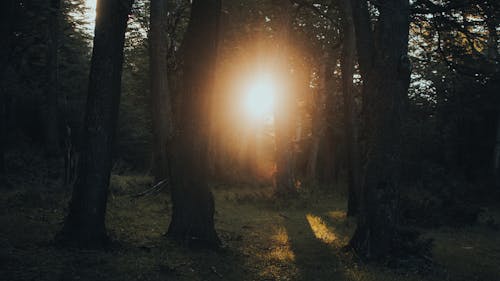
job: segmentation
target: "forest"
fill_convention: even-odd
[[[0,280],[110,280],[387,281],[500,281],[500,2],[496,0],[3,0],[0,12],[0,254]]]

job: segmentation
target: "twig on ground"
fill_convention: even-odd
[[[136,198],[145,196],[150,194],[157,193],[163,189],[163,187],[167,185],[168,181],[168,179],[163,179],[154,185],[150,188],[137,194],[131,195],[132,197]]]

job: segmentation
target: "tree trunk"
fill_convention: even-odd
[[[488,30],[488,57],[491,61],[495,61],[498,57],[498,36],[497,29],[498,25],[497,18],[495,13],[500,6],[496,1],[489,0],[491,1],[487,1],[486,16],[486,22]]]
[[[128,16],[133,0],[99,0],[97,4],[97,15],[95,30],[94,44],[91,62],[82,149],[77,178],[73,191],[68,214],[58,238],[64,243],[86,248],[101,248],[107,244],[107,236],[105,226],[105,215],[110,174],[112,166],[112,153],[117,123],[121,90],[121,77],[122,71],[124,38]]]
[[[169,147],[172,131],[172,121],[170,93],[168,82],[168,36],[167,32],[168,24],[168,5],[167,0],[152,0],[150,10],[150,31],[149,35],[150,49],[151,96],[152,107],[153,139],[153,158],[152,169],[156,183],[168,177],[169,163],[167,150]]]
[[[323,63],[320,68],[319,76],[321,80],[321,84],[314,98],[314,110],[312,118],[312,141],[307,164],[307,178],[310,184],[315,185],[317,182],[317,172],[318,154],[320,150],[320,145],[321,141],[324,136],[325,126],[325,113],[324,106],[328,99],[328,93],[329,89],[327,80],[332,78],[326,74],[329,73],[329,60],[328,53],[326,53],[323,59]]]
[[[46,152],[48,156],[53,157],[57,155],[60,149],[59,144],[58,107],[58,48],[60,5],[60,0],[50,0],[50,13],[48,19],[48,38],[47,67],[46,65],[48,78],[45,88],[44,104],[42,106],[44,124],[44,139]]]
[[[294,103],[292,90],[289,86],[290,83],[286,83],[282,88],[280,92],[276,93],[274,107],[275,143],[276,157],[275,194],[279,197],[294,195],[296,194],[295,182],[293,172],[293,136],[294,126],[292,108]],[[287,45],[289,44],[289,33],[291,28],[292,20],[291,14],[293,7],[286,1],[286,6],[285,10],[281,16],[279,40],[278,45],[278,71],[286,78],[282,80],[287,82],[290,75],[288,63]]]
[[[493,173],[497,185],[500,186],[500,109],[498,109],[497,116],[496,136],[495,141],[493,156]]]
[[[354,91],[353,78],[354,71],[355,41],[355,35],[354,24],[352,14],[351,0],[344,0],[341,4],[343,19],[344,42],[343,42],[341,63],[342,71],[343,108],[344,118],[344,128],[347,154],[346,157],[348,193],[348,204],[347,215],[350,216],[356,215],[358,211],[358,200],[360,176],[360,168],[359,153],[357,135],[357,128]]]
[[[487,18],[486,22],[488,29],[488,57],[496,66],[494,70],[497,75],[500,70],[500,66],[495,62],[498,58],[498,47],[497,18],[495,14],[496,9],[495,5],[499,6],[493,1],[488,1],[488,9],[486,10]],[[496,132],[495,142],[493,150],[492,170],[494,177],[495,183],[500,187],[500,104],[497,109]]]
[[[0,42],[0,177],[4,174],[6,169],[5,160],[5,156],[7,141],[7,113],[6,74],[11,50],[12,28],[12,24],[15,13],[15,6],[17,2],[16,0],[7,0],[0,12],[0,35],[2,39]]]
[[[396,0],[386,1],[379,7],[378,30],[374,36],[369,23],[367,4],[366,0],[355,0],[353,8],[358,56],[363,80],[363,129],[367,142],[365,147],[367,160],[360,195],[360,205],[357,228],[350,242],[350,246],[357,252],[360,257],[367,259],[375,259],[388,255],[397,247],[398,203],[399,174],[401,147],[401,119],[404,108],[404,100],[408,90],[410,70],[407,54],[408,46],[409,14],[409,5],[408,0]],[[373,37],[375,41],[365,40]]]
[[[2,85],[4,80],[0,80],[2,81],[0,85],[0,179],[5,174],[6,170],[5,159],[5,155],[7,142],[6,137],[7,139],[6,118],[7,120],[6,111],[7,113],[6,104],[6,97],[4,85]],[[3,78],[3,72],[2,74],[2,78]]]
[[[221,6],[221,0],[193,0],[190,20],[184,41],[183,90],[181,100],[181,125],[177,129],[174,142],[175,148],[172,156],[175,164],[171,168],[173,213],[172,218],[167,234],[174,239],[191,246],[215,248],[219,246],[220,242],[214,227],[214,200],[208,184],[208,148],[210,124],[210,103],[213,90],[218,37],[218,23]]]

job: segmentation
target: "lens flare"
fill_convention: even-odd
[[[272,118],[274,105],[274,97],[276,90],[276,85],[271,76],[263,75],[251,81],[247,86],[245,91],[245,95],[243,100],[244,104],[244,108],[247,116],[254,120],[259,120]]]

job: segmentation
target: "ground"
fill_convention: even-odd
[[[217,252],[184,248],[173,243],[163,236],[168,226],[170,203],[166,191],[137,198],[132,196],[144,190],[152,183],[150,177],[139,175],[113,175],[107,217],[107,227],[113,242],[108,251],[87,251],[59,248],[51,243],[55,234],[60,228],[70,194],[70,187],[61,188],[59,182],[35,178],[19,180],[11,180],[9,186],[2,189],[0,223],[0,280],[231,280],[353,280],[464,280],[498,281],[500,274],[500,231],[479,223],[473,226],[454,228],[440,228],[425,232],[425,236],[434,239],[433,269],[421,271],[411,267],[397,268],[359,262],[353,254],[342,249],[347,242],[355,226],[355,221],[345,217],[345,200],[340,196],[335,196],[335,186],[331,191],[302,192],[300,198],[277,203],[269,198],[269,188],[264,186],[214,186],[216,205],[216,228],[223,242],[223,248]]]

